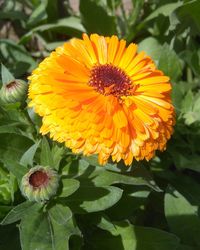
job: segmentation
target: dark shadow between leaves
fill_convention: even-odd
[[[174,233],[180,238],[182,243],[188,245],[192,245],[196,249],[200,249],[200,244],[199,240],[200,234],[200,229],[199,225],[200,225],[198,217],[195,215],[181,215],[179,216],[168,216],[167,220],[172,233]]]
[[[71,237],[69,239],[69,249],[72,250],[76,250],[81,249],[82,242],[83,242],[82,238],[78,235],[71,235]]]
[[[87,249],[94,250],[115,250],[113,249],[120,250],[125,250],[125,249],[122,242],[122,238],[120,235],[116,236],[114,236],[110,233],[109,232],[98,229],[89,237],[87,237],[87,239],[84,250],[89,250]]]
[[[79,168],[79,161],[77,160],[73,160],[69,166],[68,171],[68,177],[73,177],[77,176],[79,171],[78,172]]]
[[[26,62],[20,61],[19,63],[18,61],[13,69],[14,74],[16,77],[20,77],[24,75],[29,69],[30,68],[30,64]]]
[[[3,250],[21,250],[20,243],[19,235],[19,231],[16,226],[16,224],[13,224],[5,226],[0,226],[0,236],[1,234],[0,241],[0,249]]]

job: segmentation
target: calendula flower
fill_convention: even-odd
[[[29,77],[30,83],[29,92],[30,104],[39,115],[43,117],[43,124],[40,130],[42,134],[50,133],[51,138],[59,142],[64,142],[67,147],[71,148],[74,153],[82,153],[86,155],[98,154],[100,164],[105,164],[111,155],[113,161],[119,161],[123,159],[126,165],[131,164],[133,160],[151,159],[154,155],[156,150],[164,150],[173,130],[174,118],[174,109],[171,103],[170,95],[171,85],[167,76],[157,69],[152,59],[143,52],[137,53],[137,45],[132,43],[126,48],[126,40],[119,40],[116,36],[106,37],[93,34],[89,37],[85,33],[82,39],[73,39],[59,47],[34,70],[31,77]]]
[[[40,202],[49,200],[53,195],[55,195],[58,188],[59,182],[59,177],[55,170],[52,169],[48,167],[39,166],[39,165],[30,169],[22,178],[20,188],[22,193],[28,200],[33,201]]]

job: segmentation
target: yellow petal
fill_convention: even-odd
[[[118,128],[126,127],[127,125],[127,118],[124,112],[122,111],[124,110],[118,109],[114,114],[113,119],[115,126]]]

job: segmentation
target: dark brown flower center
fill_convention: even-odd
[[[39,171],[39,170],[35,172],[30,175],[29,180],[30,185],[31,185],[36,188],[37,187],[39,187],[45,184],[46,184],[46,183],[49,179],[48,175],[45,172],[41,171]]]
[[[133,88],[132,81],[126,74],[123,70],[115,66],[108,64],[104,64],[106,65],[100,65],[96,66],[92,69],[90,77],[89,84],[91,86],[98,92],[104,95],[113,95],[117,97],[129,95],[131,95]]]
[[[16,84],[17,86],[17,82],[15,81],[11,82],[5,86],[7,87],[5,88],[9,89],[15,87]]]

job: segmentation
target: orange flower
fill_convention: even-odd
[[[166,143],[173,131],[174,117],[174,109],[171,103],[170,95],[171,85],[167,76],[164,76],[162,72],[156,69],[154,62],[143,52],[137,53],[137,45],[132,43],[126,48],[126,40],[118,40],[117,36],[107,37],[103,37],[93,33],[89,38],[85,33],[82,39],[72,39],[61,47],[59,47],[35,69],[30,77],[29,98],[31,99],[30,106],[34,107],[36,113],[43,117],[43,124],[40,130],[42,134],[50,133],[51,138],[59,142],[64,142],[67,147],[71,148],[74,153],[82,153],[86,155],[98,154],[100,164],[105,164],[111,155],[113,161],[119,161],[123,159],[126,165],[130,165],[134,159],[139,160],[145,159],[150,160],[154,155],[156,150],[164,150],[166,147]]]

